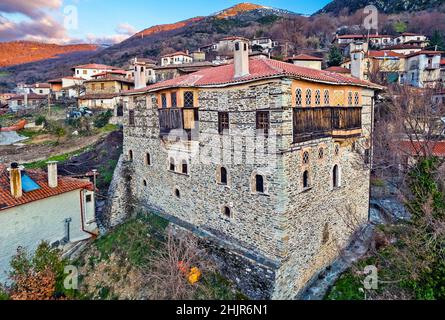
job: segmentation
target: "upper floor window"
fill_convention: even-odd
[[[339,173],[339,169],[338,165],[335,165],[333,169],[332,175],[333,183],[333,187],[336,188],[340,187]]]
[[[324,102],[325,106],[329,106],[330,102],[330,97],[329,90],[324,90]]]
[[[357,107],[359,104],[359,99],[360,101],[359,97],[359,94],[360,93],[356,92],[354,94],[354,103]]]
[[[135,124],[135,114],[134,110],[129,110],[129,124],[130,126],[134,126]]]
[[[169,166],[169,170],[171,171],[175,171],[175,162],[173,158],[170,158]]]
[[[302,157],[303,164],[309,164],[310,158],[309,151],[308,153],[307,151],[303,153],[303,159]]]
[[[184,174],[188,174],[188,164],[186,160],[183,160],[182,163],[182,173]]]
[[[220,170],[220,183],[224,185],[227,185],[228,183],[228,176],[227,169],[223,167],[221,167]]]
[[[309,171],[305,170],[307,171],[304,171],[303,176],[303,189],[308,189],[310,186],[310,184]]]
[[[194,106],[194,92],[190,91],[186,91],[185,93],[184,91],[184,107],[187,108],[193,108]]]
[[[101,90],[104,90],[105,88],[105,84],[103,83],[99,84],[101,85]]]
[[[307,89],[306,92],[306,96],[305,103],[306,101],[306,106],[311,106],[312,102],[312,91],[311,89]]]
[[[320,160],[324,158],[324,149],[323,148],[319,148],[319,152],[318,155]]]
[[[133,152],[134,151],[130,150],[128,152],[128,159],[129,161],[133,161]]]
[[[302,91],[301,89],[297,89],[296,92],[296,106],[302,106]]]
[[[167,98],[166,94],[161,94],[161,107],[163,108],[167,108]]]
[[[315,97],[315,105],[319,106],[321,103],[321,94],[320,90],[316,90]]]
[[[348,96],[348,105],[351,106],[353,105],[353,95],[351,91],[349,91]]]
[[[255,188],[256,192],[260,193],[264,193],[264,177],[261,175],[256,175],[255,180]]]
[[[256,115],[256,129],[258,130],[262,130],[265,136],[268,136],[270,124],[269,113],[268,111],[258,111]]]
[[[151,165],[151,158],[150,153],[146,153],[145,158],[145,164],[149,166]]]
[[[171,99],[171,106],[172,108],[176,108],[177,106],[177,94],[176,92],[172,92],[170,95]]]
[[[232,218],[232,216],[231,209],[228,207],[226,206],[222,208],[222,212],[224,216],[228,218]]]
[[[229,130],[230,126],[229,119],[229,113],[227,112],[218,112],[218,130],[219,134],[223,134],[225,130]]]

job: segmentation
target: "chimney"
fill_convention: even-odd
[[[19,198],[23,195],[22,185],[21,172],[23,169],[18,163],[12,163],[10,167],[8,170],[10,174],[10,186],[11,194],[14,198],[18,199]]]
[[[243,77],[250,74],[249,69],[249,43],[247,39],[243,39],[239,38],[241,39],[236,40],[235,44],[234,59],[234,64],[235,72],[234,77],[236,78]]]
[[[47,161],[48,169],[48,184],[50,188],[57,188],[58,186],[58,176],[57,161],[49,161],[48,163]]]
[[[135,82],[135,89],[139,89],[143,88],[147,86],[146,72],[145,68],[145,64],[142,62],[138,62],[136,57],[134,66],[135,74],[134,80]]]
[[[367,46],[362,43],[361,43],[354,46],[350,48],[354,50],[352,50],[351,53],[351,75],[356,78],[363,80],[364,78],[365,67],[365,63],[364,59],[365,57],[365,53],[367,50]]]

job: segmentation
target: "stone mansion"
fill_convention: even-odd
[[[249,58],[248,41],[240,37],[236,44],[233,64],[203,70],[177,78],[126,92],[124,99],[124,165],[131,176],[125,194],[131,196],[136,210],[154,211],[170,220],[173,224],[191,231],[207,243],[219,261],[223,273],[237,283],[248,296],[259,299],[294,299],[314,276],[335,259],[360,225],[368,220],[372,119],[375,92],[382,88],[366,81],[335,73],[307,68],[262,57]]]

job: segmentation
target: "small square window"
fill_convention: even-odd
[[[184,107],[187,108],[193,108],[194,106],[194,93],[192,91],[188,91],[184,93]]]
[[[85,199],[87,203],[88,203],[92,202],[92,195],[86,195]]]
[[[223,134],[225,130],[229,130],[230,126],[229,117],[229,113],[227,112],[219,112],[218,115],[218,130],[219,134]]]
[[[135,114],[134,110],[129,110],[129,124],[130,126],[134,126],[135,124]]]
[[[266,137],[267,137],[269,132],[270,124],[269,116],[269,112],[265,111],[258,111],[256,117],[256,129],[261,131],[261,129]]]

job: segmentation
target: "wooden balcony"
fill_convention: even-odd
[[[173,130],[183,130],[187,135],[189,140],[193,139],[192,138],[192,131],[199,130],[199,114],[197,108],[167,108],[163,109],[159,109],[159,116],[160,134],[161,138],[169,136]]]
[[[345,139],[360,136],[362,132],[362,107],[307,107],[305,108],[294,108],[293,122],[294,132],[294,143],[298,143],[326,137],[332,137],[338,139]]]

